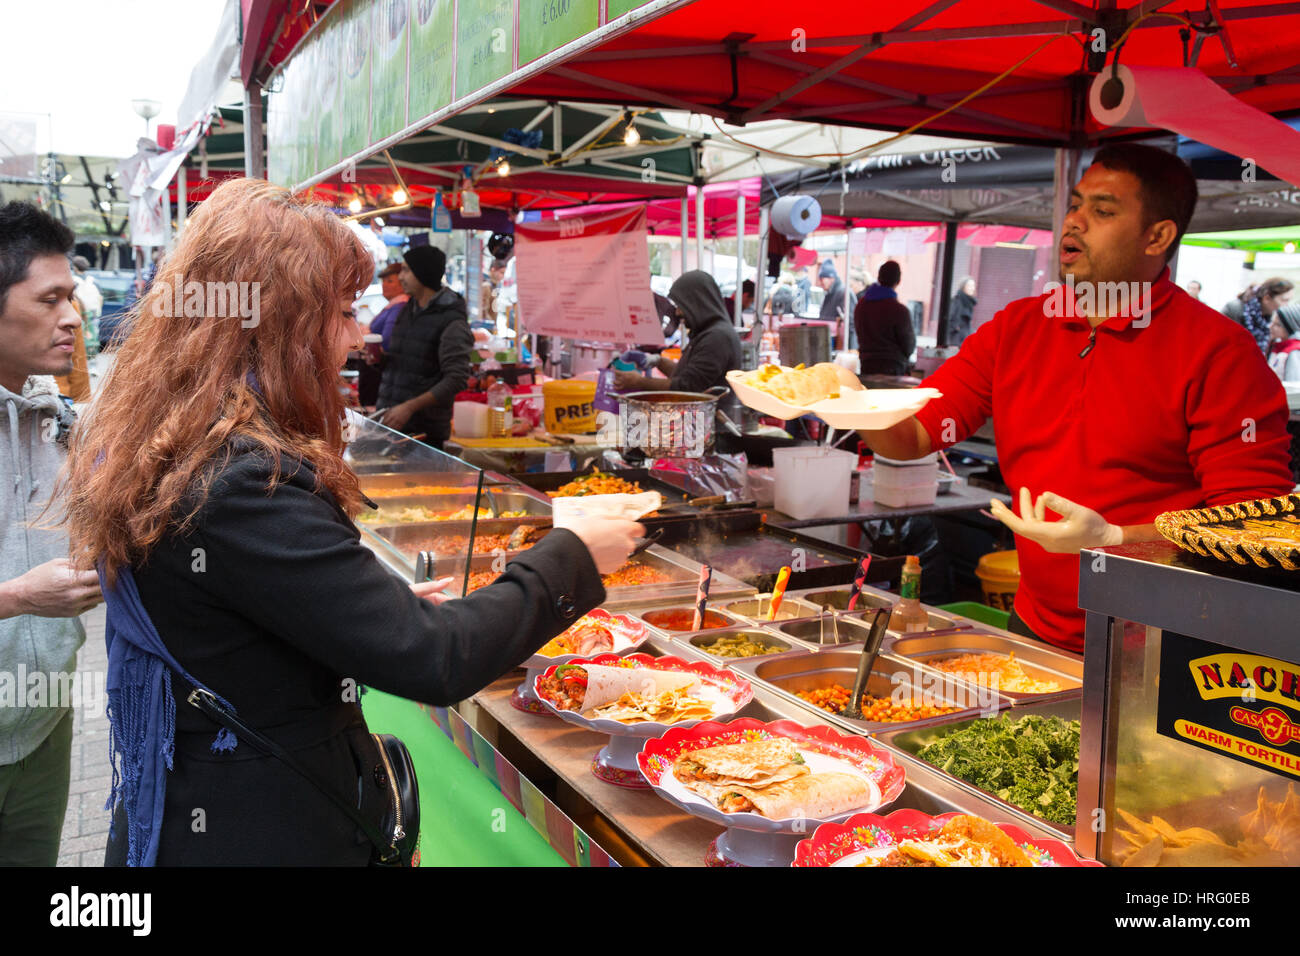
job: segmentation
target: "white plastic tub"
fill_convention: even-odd
[[[818,447],[773,448],[774,475],[775,479],[774,508],[796,519],[831,517],[850,513],[850,476],[857,463],[857,455],[843,450]]]
[[[932,454],[922,458],[910,461],[899,461],[875,455],[872,471],[872,499],[876,504],[891,507],[902,507],[931,504],[936,500],[938,480],[938,454]]]

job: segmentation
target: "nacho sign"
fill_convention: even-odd
[[[1162,638],[1157,725],[1160,734],[1300,780],[1300,664],[1264,657],[1166,632]]]

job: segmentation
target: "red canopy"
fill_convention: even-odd
[[[1300,71],[1292,44],[1278,41],[1294,35],[1300,4],[1286,0],[1211,0],[1202,11],[1176,14],[1209,29],[1189,34],[1186,49],[1171,6],[1146,0],[1145,6],[1166,8],[1144,16],[1134,0],[899,0],[886,4],[792,4],[782,0],[693,0],[517,85],[511,94],[679,108],[746,123],[761,118],[790,118],[901,130],[940,111],[1012,68],[1012,74],[965,106],[937,118],[926,127],[929,133],[1017,142],[1069,144],[1133,131],[1102,129],[1088,115],[1085,100],[1089,79],[1132,25],[1120,62],[1131,65],[1182,66],[1185,48],[1193,64],[1244,101],[1274,114],[1300,109]],[[244,78],[264,78],[329,4],[324,1],[244,0],[246,45],[242,62]]]

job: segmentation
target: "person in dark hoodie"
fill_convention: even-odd
[[[869,287],[856,307],[854,315],[862,375],[870,374],[900,376],[907,374],[910,367],[910,357],[916,346],[915,334],[909,310],[898,301],[896,289],[901,280],[901,268],[896,261],[889,260],[878,269],[878,282]]]
[[[393,323],[385,367],[376,402],[378,407],[387,409],[381,423],[408,434],[426,434],[425,442],[440,449],[449,435],[455,395],[464,389],[469,377],[473,335],[469,327],[465,299],[442,284],[446,261],[445,254],[434,246],[417,246],[406,252],[398,280],[411,298]]]
[[[73,714],[61,689],[74,671],[85,633],[77,616],[100,602],[100,592],[95,571],[75,571],[70,564],[67,533],[42,526],[41,518],[64,460],[73,411],[60,399],[53,375],[67,375],[72,368],[75,344],[82,333],[81,319],[73,304],[74,281],[65,255],[73,248],[74,233],[52,217],[28,203],[14,202],[0,208],[0,430],[0,491],[6,515],[0,522],[0,674],[48,677],[50,694],[31,695],[28,681],[20,677],[0,699],[0,866],[55,866],[69,791]]]
[[[663,390],[702,392],[713,386],[727,386],[725,376],[728,371],[741,368],[742,350],[739,337],[725,309],[724,300],[713,278],[706,272],[695,270],[684,274],[674,282],[668,293],[690,336],[680,360],[675,362],[660,356],[646,356],[647,369],[656,367],[668,378],[655,378],[632,371],[615,371],[615,387],[622,391]]]

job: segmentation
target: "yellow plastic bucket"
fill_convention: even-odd
[[[595,432],[597,428],[597,411],[594,406],[596,382],[576,379],[547,382],[542,385],[545,427],[549,432],[579,434]]]
[[[1012,610],[1020,579],[1019,561],[1017,550],[991,552],[982,557],[978,563],[976,573],[981,583],[985,605],[1008,612]]]

